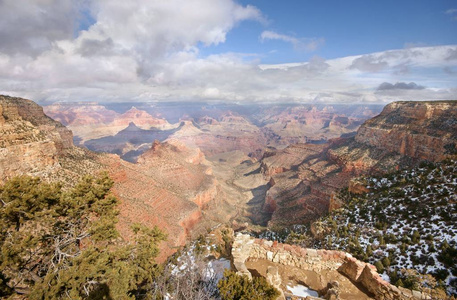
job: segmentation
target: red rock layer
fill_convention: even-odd
[[[175,141],[166,144],[154,143],[153,147],[142,156],[139,164],[132,164],[122,160],[116,155],[101,155],[73,146],[71,132],[59,123],[44,115],[42,108],[30,100],[0,96],[0,183],[12,176],[26,174],[39,176],[46,180],[64,181],[69,185],[75,184],[82,175],[95,174],[106,168],[115,182],[113,191],[120,201],[120,220],[118,224],[122,236],[128,239],[131,234],[130,225],[134,223],[140,223],[151,227],[156,225],[168,234],[168,240],[161,247],[160,261],[162,261],[179,247],[186,243],[194,228],[202,220],[202,211],[216,196],[218,191],[215,180],[202,152],[197,149],[189,149],[182,143]]]
[[[162,245],[159,260],[163,261],[176,250],[178,246],[183,246],[192,233],[193,228],[202,220],[202,209],[217,197],[217,182],[210,174],[210,168],[203,164],[205,160],[203,156],[179,143],[166,143],[162,144],[156,141],[151,148],[140,157],[137,164],[133,164],[120,160],[116,155],[107,155],[103,157],[101,162],[108,167],[115,182],[114,191],[121,201],[119,228],[123,236],[130,236],[129,226],[134,223],[139,223],[149,226],[157,226],[167,232],[168,240]]]
[[[70,125],[73,126],[107,124],[112,122],[119,117],[119,114],[111,110],[107,109],[103,106],[93,102],[83,102],[79,103],[57,103],[44,107],[44,112],[55,120],[66,126]]]
[[[131,109],[116,118],[110,125],[117,126],[123,126],[127,127],[131,121],[132,122],[139,127],[148,127],[161,125],[168,124],[167,120],[162,119],[158,119],[153,117],[145,111],[132,107]]]
[[[365,144],[391,152],[395,152],[406,156],[433,161],[438,161],[444,159],[455,147],[457,143],[457,101],[439,101],[437,102],[395,102],[386,106],[380,115],[365,122],[356,135],[356,141]]]
[[[367,174],[381,174],[415,162],[421,159],[436,161],[457,153],[457,101],[445,101],[441,102],[401,102],[389,104],[379,116],[367,121],[359,128],[356,138],[336,139],[325,145],[294,145],[267,155],[262,161],[261,169],[264,175],[271,178],[274,184],[267,193],[264,207],[264,211],[273,215],[269,224],[294,224],[312,221],[327,211],[339,208],[343,203],[335,196],[338,189],[349,186],[352,192],[363,192],[367,190],[360,184],[350,184],[352,178]]]

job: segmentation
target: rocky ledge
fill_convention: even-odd
[[[307,271],[311,271],[321,274],[327,271],[334,271],[346,277],[349,281],[358,285],[369,294],[369,299],[431,299],[429,296],[420,292],[402,288],[398,288],[381,278],[373,265],[355,259],[351,254],[340,251],[308,249],[293,245],[283,244],[276,242],[259,239],[255,239],[247,234],[237,234],[233,243],[232,250],[233,263],[239,274],[243,275],[252,276],[245,264],[250,261],[265,260],[280,265],[292,268],[296,268]],[[332,292],[326,291],[326,299],[344,299],[344,297],[340,297],[338,290],[346,288],[341,283],[335,284],[331,278],[327,279],[332,287]],[[277,276],[267,276],[267,279],[274,277],[275,281],[271,283],[279,287]],[[303,284],[310,286],[310,284],[306,282],[307,278],[303,278]],[[250,268],[252,271],[252,264]]]
[[[0,182],[5,179],[17,175],[25,174],[34,175],[39,175],[44,172],[48,172],[55,171],[61,167],[60,163],[62,157],[66,155],[68,151],[73,148],[72,133],[60,123],[53,120],[45,115],[42,108],[32,101],[23,99],[0,95]]]

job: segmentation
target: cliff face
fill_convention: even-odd
[[[335,197],[338,189],[349,186],[352,178],[367,174],[380,174],[416,163],[421,160],[439,161],[450,155],[457,155],[457,101],[444,101],[442,102],[397,102],[387,105],[381,114],[365,122],[359,129],[356,137],[335,139],[325,145],[294,145],[282,150],[270,153],[263,158],[261,171],[267,179],[274,183],[266,195],[264,211],[273,214],[269,224],[293,224],[310,221],[328,211],[340,207],[342,203]]]
[[[183,122],[184,126],[181,126],[177,132],[170,136],[170,139],[180,140],[190,147],[195,147],[199,148],[208,156],[239,150],[243,152],[261,158],[256,153],[261,153],[267,143],[266,139],[259,128],[248,121],[245,117],[227,112],[217,120],[207,117],[200,118],[198,123],[190,121]]]
[[[43,110],[40,106],[29,100],[4,96],[0,96],[0,182],[5,179],[13,176],[22,174],[39,175],[47,172],[56,171],[61,167],[60,163],[61,159],[67,152],[73,148],[72,133],[61,124],[44,115]]]
[[[439,102],[395,102],[390,104],[385,107],[381,114],[365,122],[360,128],[355,138],[357,142],[368,145],[391,152],[395,152],[405,156],[433,161],[439,161],[445,158],[449,154],[456,154],[457,132],[457,101],[443,101]]]
[[[97,103],[91,102],[83,102],[79,103],[57,103],[44,107],[44,111],[47,115],[60,122],[72,130],[78,143],[82,145],[89,140],[97,139],[114,136],[133,123],[139,128],[147,130],[153,128],[158,128],[165,129],[171,126],[165,119],[155,118],[145,111],[137,109],[133,107],[124,113],[120,114]],[[103,149],[97,149],[97,151],[106,151]]]
[[[115,182],[113,192],[121,200],[119,228],[122,236],[129,238],[130,232],[130,226],[134,223],[140,223],[150,227],[157,226],[167,232],[169,238],[162,245],[159,260],[164,260],[175,251],[176,247],[184,245],[189,237],[193,235],[205,226],[204,209],[217,198],[217,182],[211,174],[211,168],[207,166],[205,156],[197,149],[190,149],[178,142],[161,143],[156,140],[150,149],[141,155],[136,165],[120,159],[115,155],[105,155],[101,157],[102,164],[106,166]]]
[[[204,154],[198,149],[189,149],[182,143],[174,141],[164,144],[157,142],[141,156],[137,165],[120,159],[118,155],[99,154],[73,146],[72,133],[61,124],[46,116],[40,106],[29,100],[4,96],[0,96],[0,184],[11,177],[25,174],[40,177],[48,181],[62,181],[67,185],[74,185],[82,176],[90,174],[94,175],[103,170],[107,170],[115,182],[113,191],[120,201],[120,218],[118,228],[124,238],[129,238],[131,223],[141,223],[147,226],[157,226],[168,233],[168,241],[161,245],[161,261],[174,252],[177,246],[182,246],[196,229],[204,230],[204,209],[218,196],[217,182],[211,174],[213,170],[208,166]]]

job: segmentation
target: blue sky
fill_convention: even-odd
[[[383,1],[357,0],[345,1],[291,0],[283,1],[261,0],[245,0],[239,2],[245,5],[252,5],[260,9],[267,19],[267,24],[250,21],[243,22],[229,32],[225,43],[209,47],[202,47],[201,56],[217,53],[232,52],[260,54],[261,63],[287,63],[307,60],[314,55],[318,55],[327,59],[364,54],[394,49],[399,49],[411,46],[429,46],[457,44],[457,15],[445,14],[448,10],[457,7],[457,1],[429,1],[421,0]],[[262,41],[258,38],[263,30],[270,30],[297,38],[321,38],[325,40],[324,44],[315,51],[297,51],[289,44],[282,41]]]
[[[349,0],[343,1],[291,0],[287,1],[259,0],[53,0],[2,0],[0,7],[0,93],[29,98],[38,101],[187,101],[272,102],[384,103],[399,100],[424,100],[457,99],[457,0],[403,0],[399,1]]]

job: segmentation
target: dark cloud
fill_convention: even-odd
[[[393,84],[386,82],[382,82],[377,89],[378,91],[393,90],[422,90],[426,88],[413,82],[408,83],[402,82],[398,82],[394,84]]]
[[[35,56],[43,52],[52,48],[55,41],[65,39],[71,39],[77,26],[78,6],[72,0],[56,0],[40,1],[26,0],[22,1],[12,0],[4,0],[0,2],[0,52],[11,55],[20,54]]]
[[[388,63],[379,58],[375,57],[371,55],[364,55],[354,60],[352,64],[349,68],[352,69],[357,69],[364,72],[379,72],[388,67]]]
[[[80,46],[77,50],[77,54],[78,53],[85,57],[96,56],[109,56],[112,52],[113,46],[114,48],[114,43],[112,39],[108,38],[104,40],[88,39],[83,39]]]

